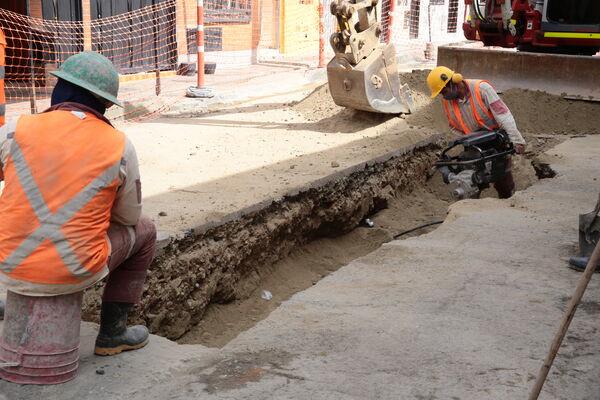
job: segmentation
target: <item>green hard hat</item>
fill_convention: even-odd
[[[118,74],[112,62],[104,56],[96,52],[90,51],[85,51],[69,57],[58,70],[49,72],[55,76],[83,88],[100,97],[122,107],[117,97],[119,86],[119,79]]]

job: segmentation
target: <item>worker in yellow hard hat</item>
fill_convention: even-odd
[[[431,99],[441,94],[443,98],[443,103],[452,132],[462,135],[481,131],[504,130],[507,134],[518,154],[522,154],[525,150],[526,142],[517,128],[515,120],[507,106],[500,98],[491,84],[485,80],[463,79],[462,75],[444,66],[438,66],[431,71],[427,78],[427,83],[431,93]],[[506,168],[506,173],[503,179],[493,182],[500,198],[508,198],[513,194],[515,186],[511,170],[512,163],[509,158]]]

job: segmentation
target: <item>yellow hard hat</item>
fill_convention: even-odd
[[[461,74],[456,73],[450,69],[444,66],[438,66],[432,70],[429,74],[427,78],[427,84],[430,89],[431,93],[431,98],[435,98],[442,90],[446,86],[449,81],[456,83],[460,83],[463,79]]]

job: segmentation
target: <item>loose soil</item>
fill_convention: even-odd
[[[444,219],[448,205],[452,202],[445,186],[432,165],[443,145],[443,140],[413,150],[408,154],[367,167],[335,182],[281,200],[261,210],[203,232],[193,232],[172,244],[163,256],[155,261],[150,271],[142,301],[134,310],[131,321],[145,323],[154,332],[184,343],[201,343],[208,346],[221,346],[265,317],[283,301],[354,259],[372,251],[399,232],[427,222]],[[600,104],[566,100],[546,94],[524,90],[511,90],[502,94],[528,143],[526,156],[515,156],[513,168],[518,191],[538,180],[532,162],[541,172],[543,163],[536,155],[572,135],[600,133],[591,116],[599,114]],[[289,121],[289,129],[310,126],[314,132],[337,133],[369,133],[399,129],[398,117],[377,115],[345,109],[333,104],[326,85],[317,89],[304,100],[290,107],[300,120]],[[440,101],[430,101],[424,81],[429,71],[416,71],[411,74],[401,74],[401,80],[410,85],[417,109],[413,115],[403,116],[411,130],[432,134],[447,131],[447,123]],[[96,319],[101,287],[86,292],[84,316],[92,321]],[[274,297],[269,300],[260,298],[264,289],[270,291]],[[423,234],[435,228],[429,227],[403,237]],[[368,228],[363,221],[368,216],[375,224]],[[489,188],[482,196],[495,196],[495,192]]]
[[[371,252],[392,239],[395,234],[426,223],[445,219],[448,207],[454,201],[439,174],[435,174],[407,193],[399,193],[388,201],[387,207],[367,217],[374,223],[374,227],[367,227],[364,221],[352,231],[339,237],[319,239],[293,250],[289,256],[262,270],[257,288],[246,297],[227,304],[211,304],[200,322],[177,342],[189,344],[198,343],[211,347],[222,347],[242,332],[247,330],[266,317],[282,303],[294,294],[311,286],[324,277],[354,260]],[[518,191],[524,189],[537,180],[535,172],[529,160],[524,157],[516,157],[513,168]],[[402,236],[402,239],[425,234],[435,229],[434,225]],[[497,197],[494,189],[487,189],[481,197]],[[270,300],[266,300],[261,297],[264,290],[270,291],[274,297]]]

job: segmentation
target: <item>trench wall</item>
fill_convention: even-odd
[[[387,201],[397,193],[411,190],[424,182],[433,173],[432,166],[441,147],[438,136],[434,139],[390,159],[368,163],[354,172],[273,202],[268,206],[229,222],[206,230],[191,230],[181,239],[173,241],[153,263],[149,271],[142,300],[130,313],[130,323],[144,323],[154,333],[173,339],[179,338],[201,319],[209,303],[225,303],[246,297],[260,284],[260,275],[276,262],[285,257],[296,247],[320,237],[334,237],[351,231],[368,215],[387,206]],[[103,283],[87,290],[84,298],[83,319],[98,322]]]

